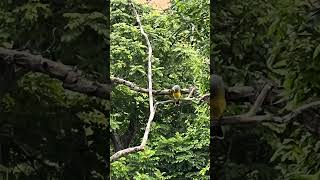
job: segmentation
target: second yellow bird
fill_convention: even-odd
[[[220,122],[220,120],[226,108],[225,89],[224,83],[221,77],[217,75],[213,74],[211,76],[211,81],[210,86],[211,86],[210,90],[210,94],[211,118],[215,123],[212,130],[210,131],[213,131],[213,137],[220,139],[223,139],[224,137],[222,128]]]

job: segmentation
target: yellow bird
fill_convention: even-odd
[[[181,89],[179,85],[176,85],[172,87],[172,95],[175,101],[175,105],[178,105],[179,104],[179,100],[181,96]]]
[[[221,77],[217,75],[213,74],[211,75],[210,102],[211,109],[210,114],[211,118],[214,122],[213,127],[213,129],[211,129],[214,138],[222,139],[224,138],[222,128],[220,122],[220,120],[226,108],[225,89],[224,83]]]

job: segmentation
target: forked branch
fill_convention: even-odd
[[[109,158],[111,162],[127,154],[138,151],[144,150],[144,149],[146,145],[151,128],[151,124],[154,118],[156,110],[156,105],[154,105],[153,91],[152,86],[152,48],[148,36],[144,31],[139,15],[134,7],[133,3],[129,0],[128,1],[128,2],[132,7],[133,12],[136,18],[137,23],[138,23],[141,33],[144,37],[146,41],[148,49],[148,84],[149,104],[149,108],[150,112],[148,120],[144,134],[142,141],[140,145],[132,148],[128,148],[117,152]]]

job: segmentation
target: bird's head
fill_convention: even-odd
[[[173,92],[179,92],[181,89],[179,85],[174,85],[172,88]]]

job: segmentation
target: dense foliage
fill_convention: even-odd
[[[263,76],[275,81],[284,91],[282,97],[289,102],[276,112],[266,104],[263,112],[282,113],[291,110],[303,103],[312,101],[319,96],[319,66],[319,45],[320,41],[319,30],[319,15],[318,11],[319,4],[314,1],[301,1],[297,0],[291,1],[267,1],[263,0],[235,1],[225,0],[215,2],[212,13],[212,59],[216,62],[218,73],[222,74],[228,85],[244,84],[249,85]],[[218,175],[222,179],[319,179],[320,153],[320,142],[318,137],[310,133],[302,124],[294,122],[283,124],[264,123],[257,125],[236,126],[226,127],[227,138],[217,146],[217,156],[223,159],[214,163],[219,168]],[[229,104],[228,114],[238,114],[247,110],[247,106],[242,105],[240,109],[237,104]],[[317,115],[318,111],[312,112],[309,116]]]
[[[0,132],[1,146],[0,163],[9,169],[9,179],[87,179],[108,179],[108,142],[109,126],[108,117],[110,105],[108,101],[69,91],[64,89],[61,82],[43,74],[30,72],[15,66],[16,76],[6,76],[12,79],[1,77],[0,112]],[[6,0],[0,2],[0,43],[1,47],[23,50],[64,64],[73,66],[77,69],[82,70],[87,77],[94,81],[106,79],[106,74],[109,70],[103,51],[107,44],[109,18],[106,13],[108,9],[105,1],[95,0],[80,1],[76,0],[61,1],[57,0],[50,1],[44,0]],[[6,65],[1,63],[1,69]]]
[[[264,104],[258,113],[270,113],[282,115],[305,103],[313,101],[320,96],[320,20],[320,4],[313,0],[245,0],[217,0],[211,3],[211,14],[208,0],[172,0],[170,8],[162,12],[152,9],[148,6],[134,3],[153,47],[153,88],[157,90],[167,89],[177,84],[184,88],[197,87],[198,96],[209,92],[209,67],[221,76],[228,86],[246,85],[255,86],[263,77],[272,80],[281,92],[279,98],[283,103],[275,104]],[[134,91],[123,85],[115,85],[111,95],[112,102],[63,89],[63,83],[42,73],[37,73],[0,61],[0,180],[5,171],[9,171],[9,179],[108,179],[109,154],[125,148],[140,145],[149,114],[148,94]],[[110,20],[106,13],[109,9],[108,2],[99,0],[1,0],[0,5],[0,47],[22,50],[71,66],[82,71],[82,75],[93,81],[105,82],[109,74],[133,82],[140,87],[147,88],[147,47],[130,5],[124,0],[112,0],[111,5],[111,13]],[[289,179],[320,180],[320,145],[319,136],[309,131],[305,126],[304,119],[284,124],[264,123],[224,126],[225,140],[211,144],[214,170],[213,174],[221,179],[276,180]],[[204,102],[183,101],[178,107],[172,103],[158,106],[145,151],[133,153],[114,161],[111,165],[111,179],[209,179],[209,106]],[[224,116],[246,113],[251,105],[247,102],[229,102]],[[105,57],[109,38],[111,32],[110,71],[108,67],[109,59]],[[155,101],[169,100],[169,96],[155,95]],[[311,111],[309,116],[319,115],[319,109]]]
[[[208,179],[209,159],[209,108],[205,102],[199,103],[184,101],[180,106],[176,106],[172,103],[158,106],[147,146],[147,150],[125,156],[111,164],[111,179]],[[195,85],[201,94],[209,92],[208,88],[209,70],[209,1],[191,1],[187,4],[183,1],[172,1],[172,7],[164,12],[159,12],[147,6],[134,4],[141,18],[144,29],[148,35],[152,45],[153,51],[153,87],[158,90],[171,88],[175,83],[186,89]],[[141,87],[147,87],[147,64],[146,43],[141,33],[130,5],[124,0],[113,0],[111,4],[111,75],[125,79],[135,83]],[[122,144],[122,148],[140,145],[149,114],[147,94],[139,93],[131,90],[127,87],[118,85],[112,92],[111,129],[113,136],[119,137],[119,141],[113,140],[111,149],[113,153],[118,150],[117,144]],[[155,97],[156,101],[166,100],[171,98],[159,95]]]

